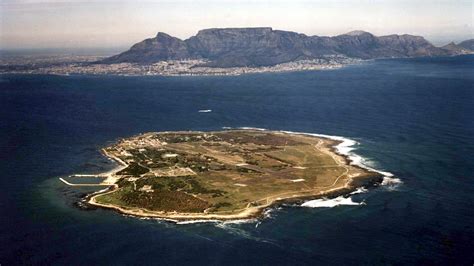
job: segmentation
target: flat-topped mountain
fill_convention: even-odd
[[[202,59],[209,61],[205,66],[216,67],[269,66],[299,60],[323,58],[327,56],[340,55],[354,58],[367,59],[383,58],[456,55],[461,52],[457,49],[445,49],[436,47],[420,36],[406,35],[398,35],[376,36],[368,32],[360,31],[354,31],[333,37],[317,36],[309,36],[295,32],[275,30],[269,27],[259,28],[217,28],[200,30],[198,34],[187,39],[182,40],[160,32],[156,37],[145,40],[134,45],[127,51],[101,61],[100,63],[122,63],[122,62],[147,64],[165,60]]]

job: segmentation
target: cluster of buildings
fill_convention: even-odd
[[[324,58],[293,61],[272,66],[250,67],[233,67],[227,68],[207,67],[203,66],[207,61],[198,59],[182,60],[174,60],[162,61],[152,64],[119,63],[115,64],[96,64],[82,58],[85,62],[74,62],[59,64],[36,64],[30,62],[22,67],[12,67],[4,66],[0,68],[0,73],[54,74],[62,75],[77,74],[100,75],[122,75],[139,76],[148,75],[153,76],[157,75],[164,76],[182,76],[205,75],[238,75],[250,73],[280,72],[334,69],[342,67],[349,64],[354,64],[360,62],[360,60],[341,56],[329,56]]]

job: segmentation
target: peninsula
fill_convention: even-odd
[[[324,36],[310,36],[300,33],[273,29],[269,27],[258,27],[256,28],[215,28],[200,30],[195,36],[182,40],[162,32],[158,33],[155,38],[150,38],[135,44],[127,51],[98,62],[102,64],[127,63],[152,64],[160,61],[173,60],[198,59],[207,61],[196,66],[205,67],[223,68],[240,67],[257,67],[272,66],[284,63],[327,58],[336,56],[340,57],[358,59],[401,58],[431,56],[445,56],[463,54],[473,52],[465,46],[457,49],[436,47],[421,36],[404,34],[400,35],[396,34],[377,36],[365,31],[353,31],[332,37]]]
[[[147,133],[121,140],[110,146],[103,149],[104,154],[120,163],[120,168],[108,174],[103,184],[111,187],[107,190],[88,196],[88,203],[92,205],[116,210],[124,214],[173,220],[230,220],[251,218],[260,216],[264,209],[278,203],[346,194],[365,184],[382,181],[379,174],[350,164],[347,158],[338,153],[332,148],[340,142],[330,139],[301,134],[276,131],[263,131],[246,129],[209,132],[171,132]]]
[[[400,35],[396,34],[377,36],[365,31],[354,31],[334,36],[311,36],[289,31],[275,30],[269,27],[258,27],[256,28],[214,28],[200,30],[196,35],[184,40],[159,31],[155,37],[146,39],[133,45],[129,50],[109,57],[79,57],[67,58],[68,62],[59,62],[50,58],[34,60],[30,58],[18,59],[0,60],[0,73],[60,74],[129,75],[139,76],[148,75],[172,76],[195,75],[237,75],[251,73],[338,69],[345,66],[359,63],[364,60],[388,58],[403,58],[462,55],[474,53],[473,40],[467,40],[458,44],[451,43],[442,47],[436,47],[421,36],[404,34]]]

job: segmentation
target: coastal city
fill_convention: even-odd
[[[104,64],[94,63],[101,57],[93,56],[74,56],[46,57],[27,57],[3,59],[0,62],[0,73],[33,74],[49,74],[64,75],[77,74],[100,75],[117,75],[136,76],[140,75],[155,76],[189,76],[212,75],[237,75],[253,73],[280,72],[323,70],[336,69],[351,64],[356,64],[362,62],[362,60],[347,57],[339,55],[333,55],[316,59],[300,60],[278,64],[271,66],[249,67],[231,67],[227,68],[217,67],[211,67],[203,66],[210,61],[201,59],[173,60],[160,61],[152,64],[122,63]]]

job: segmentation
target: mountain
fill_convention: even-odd
[[[472,50],[470,49],[465,48],[459,44],[454,44],[456,43],[452,42],[440,48],[447,50],[453,53],[458,54],[468,54],[472,53]],[[474,41],[473,44],[474,46]]]
[[[197,59],[207,59],[206,66],[214,67],[268,66],[298,60],[322,58],[326,56],[339,55],[355,58],[367,59],[401,57],[438,56],[459,54],[460,50],[445,49],[436,47],[427,41],[423,37],[410,35],[398,35],[376,36],[368,32],[360,31],[354,31],[333,37],[317,36],[309,36],[295,32],[275,30],[269,27],[261,27],[257,28],[222,28],[204,29],[188,39],[182,40],[160,32],[156,37],[147,39],[132,46],[129,50],[117,55],[110,57],[99,62],[104,64],[125,62],[147,64],[164,60]]]
[[[337,52],[346,56],[365,59],[401,57],[408,57],[427,56],[446,55],[446,51],[443,50],[434,46],[423,38],[424,37],[409,35],[390,35],[377,37],[367,32],[357,31],[333,37],[337,42],[338,48]]]
[[[471,40],[466,40],[458,44],[458,46],[462,47],[466,49],[468,49],[472,51],[474,51],[474,39],[469,39]]]
[[[132,62],[137,63],[151,63],[164,60],[189,58],[190,56],[187,45],[184,41],[164,33],[159,32],[155,38],[147,39],[134,45],[127,51],[123,53],[107,58],[102,61],[104,63]]]

